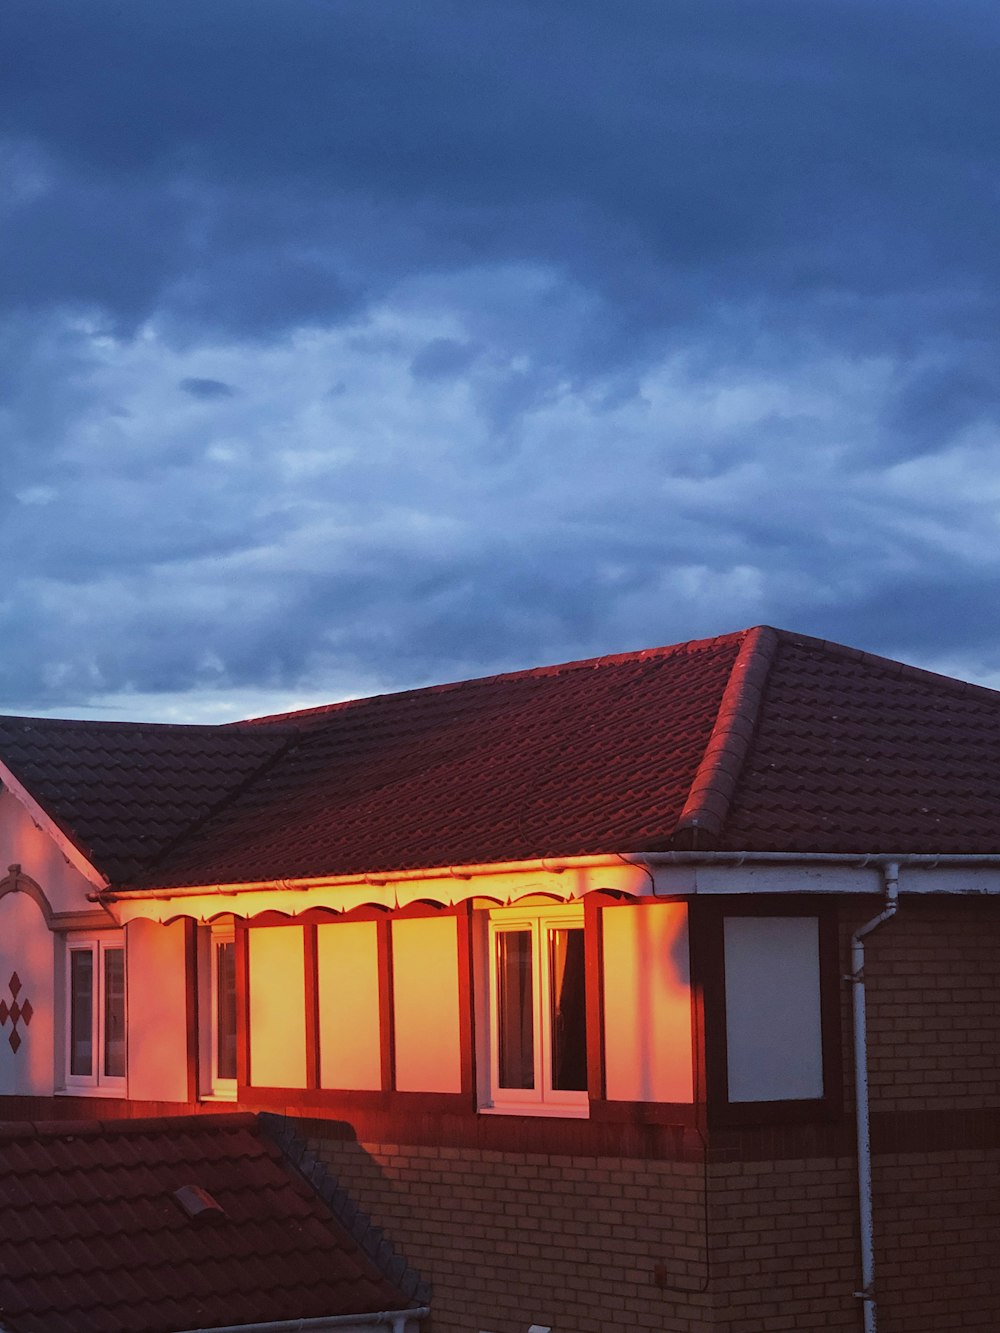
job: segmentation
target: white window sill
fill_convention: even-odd
[[[203,1102],[236,1102],[238,1094],[235,1087],[231,1089],[217,1089],[200,1095],[199,1100]]]
[[[483,1105],[478,1108],[479,1114],[507,1116],[525,1116],[555,1118],[589,1118],[589,1105],[577,1105],[541,1104],[537,1103],[526,1104],[505,1103],[501,1104]]]
[[[54,1096],[61,1096],[108,1098],[127,1099],[128,1095],[127,1087],[123,1085],[119,1088],[104,1086],[84,1086],[68,1086],[54,1089]]]

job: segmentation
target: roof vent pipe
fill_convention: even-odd
[[[857,1168],[859,1195],[859,1221],[861,1260],[861,1288],[853,1294],[863,1302],[864,1333],[877,1333],[877,1307],[874,1288],[875,1278],[875,1262],[867,1038],[866,998],[864,970],[866,938],[892,919],[898,910],[899,864],[893,860],[881,865],[885,894],[884,909],[856,931],[851,938],[851,972],[845,979],[852,984],[853,1036],[857,1141]]]

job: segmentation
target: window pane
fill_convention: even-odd
[[[236,996],[235,943],[230,941],[216,943],[216,1077],[220,1079],[233,1079],[237,1078],[236,1045]]]
[[[535,1085],[534,1074],[532,949],[532,932],[528,930],[499,931],[496,937],[498,989],[499,1085],[506,1089],[533,1089]]]
[[[70,1074],[77,1076],[92,1076],[93,1069],[93,955],[90,949],[70,951],[70,995],[71,999],[70,1020]]]
[[[551,1062],[553,1091],[585,1091],[587,1087],[584,954],[584,932],[580,929],[550,929],[549,935],[550,998],[551,1006]]]
[[[106,1077],[124,1077],[126,1072],[125,993],[125,957],[123,948],[109,948],[104,950],[104,1049],[103,1072]]]

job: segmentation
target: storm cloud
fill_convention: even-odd
[[[1000,497],[1000,248],[997,244],[1000,20],[993,5],[774,0],[495,3],[218,0],[153,7],[7,0],[0,18],[0,445],[3,560],[1,706],[10,711],[213,718],[705,635],[766,620],[999,684],[997,514]]]

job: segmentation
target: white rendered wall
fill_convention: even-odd
[[[53,912],[73,912],[94,911],[93,904],[87,901],[87,894],[95,888],[75,867],[71,866],[51,838],[35,825],[21,803],[6,790],[0,790],[0,879],[6,874],[8,865],[16,864],[41,887]]]
[[[461,1088],[457,920],[453,916],[395,920],[391,924],[395,1044],[395,1083],[399,1091],[460,1092]]]
[[[693,1102],[693,1060],[687,908],[682,902],[607,908],[602,913],[606,1095],[609,1100]]]
[[[306,1084],[305,987],[304,939],[302,927],[253,927],[248,931],[249,963],[250,1083],[260,1087],[304,1088]]]
[[[138,920],[130,923],[126,932],[128,1071],[128,1093],[132,1100],[186,1101],[188,1097],[185,922],[179,921],[166,925]]]
[[[734,916],[724,919],[726,1008],[729,1098],[733,1102],[809,1099],[823,1096],[823,1080],[818,919],[811,917],[768,917]]]
[[[39,905],[26,892],[6,892],[0,899],[0,1001],[5,1007],[0,1010],[6,1017],[0,1027],[0,1094],[50,1095],[54,1085],[54,942]],[[10,1011],[16,1004],[19,1015],[16,1022]],[[15,1051],[10,1039],[16,1027]],[[30,1019],[25,1018],[23,1011],[27,1003]]]

